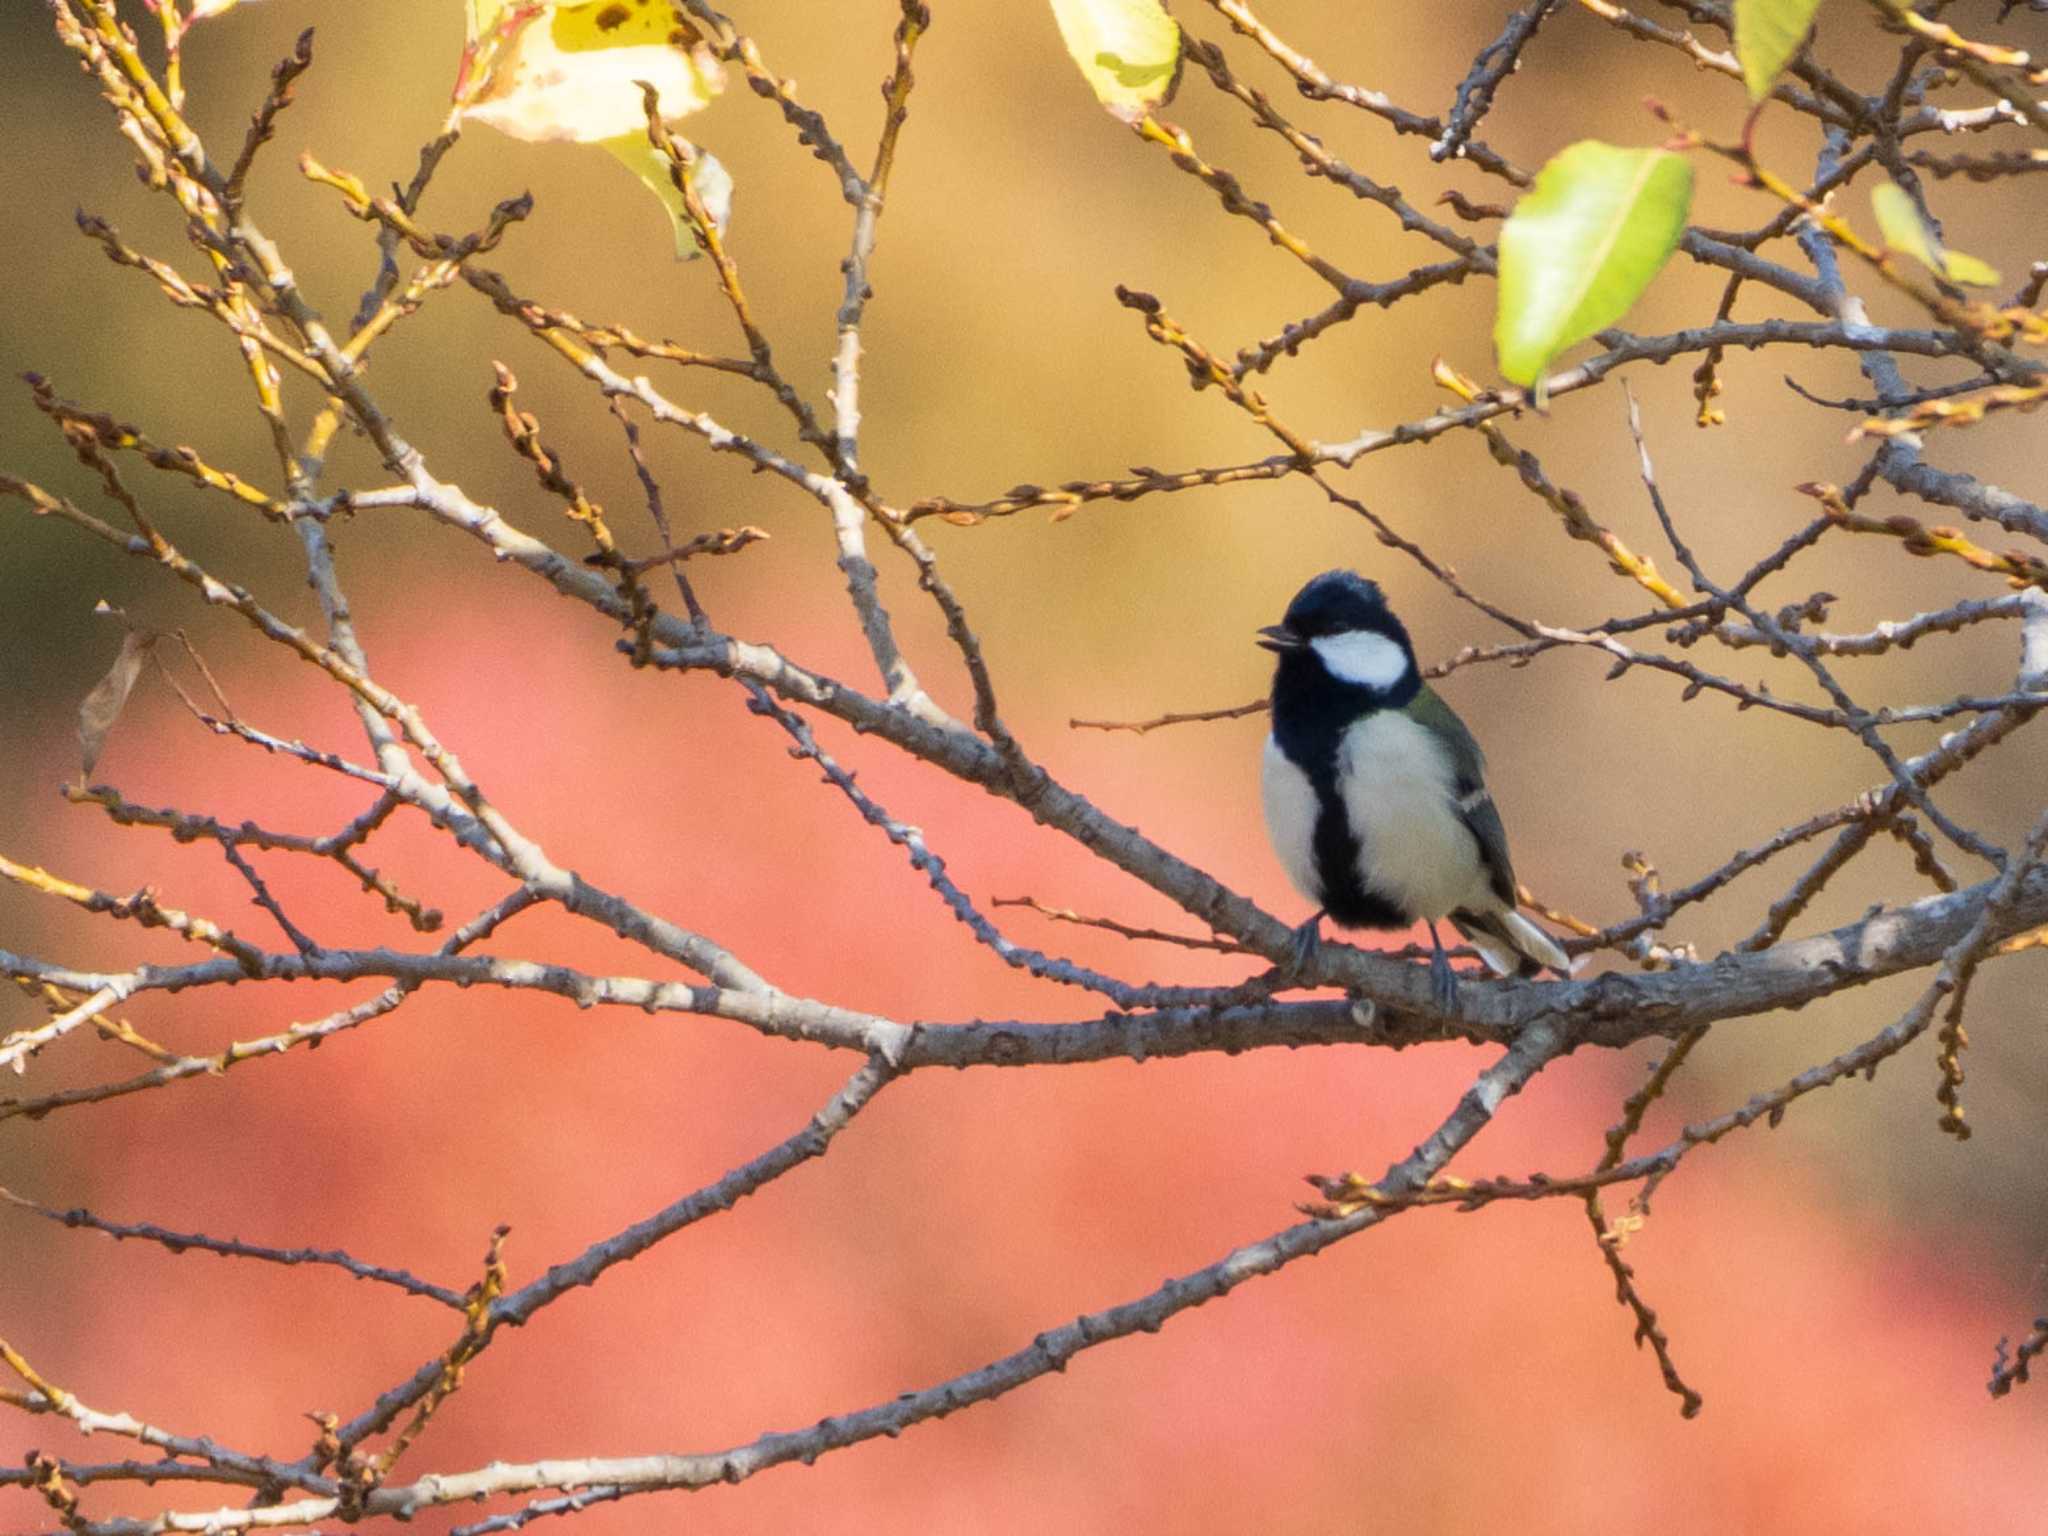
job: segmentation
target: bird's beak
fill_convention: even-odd
[[[1263,627],[1257,633],[1262,637],[1256,643],[1263,648],[1281,654],[1302,649],[1306,643],[1304,639],[1283,624]]]

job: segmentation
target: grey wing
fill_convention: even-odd
[[[1494,893],[1510,911],[1517,906],[1517,889],[1502,819],[1484,782],[1484,756],[1475,739],[1455,712],[1425,684],[1406,708],[1411,717],[1437,734],[1449,750],[1452,762],[1457,810],[1475,838]]]
[[[1479,843],[1481,859],[1488,871],[1491,888],[1507,909],[1512,910],[1517,906],[1517,885],[1512,868],[1503,822],[1483,782],[1468,791],[1462,791],[1458,805],[1463,818]]]

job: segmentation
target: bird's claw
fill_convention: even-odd
[[[1438,945],[1433,952],[1430,964],[1430,976],[1432,1000],[1439,1011],[1448,1013],[1456,1009],[1459,991],[1458,978],[1444,950]]]
[[[1301,976],[1311,971],[1320,949],[1320,921],[1323,913],[1318,912],[1293,930],[1290,948],[1290,969],[1292,975]]]

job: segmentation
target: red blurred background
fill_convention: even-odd
[[[1707,1410],[1686,1423],[1640,1353],[1576,1204],[1411,1215],[990,1405],[735,1487],[585,1512],[582,1530],[1289,1531],[2041,1531],[2048,1476],[2042,1391],[1986,1399],[1993,1344],[2043,1310],[2038,952],[1992,968],[1975,1003],[1968,1146],[1938,1136],[1926,1050],[1691,1160],[1626,1250]],[[1429,1131],[1486,1057],[1448,1046],[918,1076],[888,1090],[828,1156],[496,1339],[401,1472],[560,1456],[714,1450],[946,1379],[1289,1222],[1304,1171],[1382,1167]],[[55,1206],[278,1245],[332,1246],[462,1287],[502,1221],[515,1284],[793,1133],[857,1063],[720,1024],[498,993],[434,991],[321,1049],[0,1130],[0,1184]],[[937,8],[883,234],[866,368],[866,465],[893,501],[1264,454],[1267,443],[1145,341],[1108,289],[1143,286],[1221,351],[1316,308],[1315,286],[1089,103],[1041,6]],[[596,620],[408,513],[362,513],[336,534],[372,663],[556,861],[731,945],[786,989],[910,1019],[1086,1017],[1092,1002],[1010,973],[943,912],[918,875],[718,680],[631,673]],[[1069,785],[1291,920],[1298,913],[1255,825],[1256,720],[1136,737],[1069,732],[1066,720],[1238,703],[1264,686],[1250,635],[1313,570],[1354,563],[1387,581],[1428,656],[1495,637],[1309,489],[1267,484],[932,535],[984,638],[1011,724]],[[308,1443],[307,1411],[351,1413],[452,1340],[451,1315],[327,1271],[276,1269],[71,1232],[0,1206],[0,1335],[88,1404],[289,1458]],[[1523,875],[1548,899],[1605,921],[1629,909],[1618,855],[1643,847],[1676,883],[1873,778],[1851,747],[1565,656],[1528,670],[1462,672],[1446,689],[1489,746]],[[0,355],[76,398],[264,479],[265,447],[225,340],[69,236],[74,203],[167,257],[182,249],[34,6],[0,19],[1,185],[19,237],[0,257]],[[0,852],[113,891],[138,887],[274,942],[218,853],[111,826],[50,792],[75,772],[74,710],[119,643],[93,599],[193,633],[238,708],[263,728],[352,751],[356,725],[332,689],[170,585],[12,507],[0,511]],[[460,41],[459,6],[266,0],[209,25],[191,43],[195,120],[232,145],[271,60],[317,20],[321,58],[255,185],[255,209],[306,284],[344,315],[371,269],[365,233],[291,169],[299,148],[377,183],[403,177],[440,118]],[[737,347],[705,269],[672,265],[654,203],[606,158],[476,133],[448,161],[425,217],[454,231],[525,185],[540,210],[498,258],[522,293],[697,345]],[[614,425],[555,360],[460,290],[439,297],[376,352],[372,386],[438,473],[567,549],[576,539],[488,419],[489,358],[505,358],[571,469],[644,541]],[[1731,358],[1728,430],[1695,431],[1684,368],[1636,377],[1667,489],[1713,569],[1745,564],[1808,514],[1789,484],[1854,472],[1836,417],[1787,407],[1780,372],[1834,394],[1859,387],[1836,361]],[[679,532],[756,521],[773,540],[695,572],[717,622],[865,687],[869,677],[818,508],[682,441],[654,440]],[[1507,606],[1570,622],[1632,600],[1468,439],[1376,457],[1343,482]],[[846,210],[773,113],[736,86],[692,128],[739,180],[734,247],[791,378],[822,384]],[[819,733],[980,899],[1014,894],[1169,927],[1187,918],[999,805],[826,723]],[[1567,9],[1504,92],[1488,138],[1528,163],[1587,133],[1649,143],[1645,91],[1725,126],[1740,95]],[[1329,440],[1427,413],[1431,352],[1484,373],[1491,290],[1477,283],[1362,321],[1267,381],[1283,419]],[[365,803],[327,775],[208,738],[146,686],[95,773],[135,801],[324,831]],[[1494,6],[1409,7],[1342,19],[1279,3],[1264,13],[1331,68],[1435,112],[1501,17]],[[1717,1034],[1648,1133],[1718,1110],[1873,1031],[1912,995],[1895,984]],[[740,19],[855,147],[871,138],[892,7],[843,1]],[[1423,259],[1368,209],[1311,184],[1191,83],[1172,114],[1318,243],[1375,278]],[[1466,1156],[1465,1175],[1585,1168],[1647,1055],[1553,1068]],[[1655,548],[1612,396],[1593,391],[1511,431],[1639,548]],[[173,537],[289,614],[313,619],[285,534],[151,483]],[[339,1007],[358,990],[246,986],[137,1006],[145,1034],[211,1051]],[[191,952],[0,890],[0,946],[112,968]],[[1844,627],[1957,597],[1954,575],[1859,547],[1827,567]],[[337,873],[270,857],[264,878],[321,943],[408,942]],[[1865,666],[1886,698],[2002,690],[2011,637],[1981,635]],[[375,840],[374,862],[458,921],[503,888],[403,818]],[[1004,909],[1009,934],[1137,979],[1212,980],[1243,967],[1130,947]],[[1963,819],[2007,835],[2038,798],[2039,756],[2026,738],[1945,800]],[[544,914],[509,924],[491,952],[645,974],[645,955]],[[1379,175],[1494,193],[1370,125],[1324,118],[1334,148]],[[0,407],[0,467],[90,495],[39,417],[17,398]],[[903,566],[883,562],[888,595],[927,682],[965,704],[942,632]],[[1809,918],[1818,928],[1910,891],[1903,856],[1875,849]],[[78,1038],[36,1060],[17,1094],[129,1073],[136,1059]],[[1674,270],[1632,321],[1644,330],[1703,320],[1720,280]],[[664,381],[734,427],[781,436],[773,411],[728,379]],[[2017,267],[2020,222],[1959,194],[1950,239]],[[1978,435],[1973,470],[2024,486],[2040,441],[2023,421]],[[0,1420],[0,1454],[129,1455],[18,1415]],[[1776,889],[1754,884],[1684,930],[1707,953],[1747,931]],[[213,1507],[207,1495],[98,1487],[88,1514]],[[1704,174],[1701,222],[1759,222],[1756,206]],[[348,443],[331,483],[380,484],[371,453]],[[0,1490],[6,1529],[53,1523],[29,1495]],[[1889,55],[1848,38],[1844,70],[1868,87]],[[1773,147],[1796,168],[1812,147],[1789,127]],[[0,1033],[35,1017],[10,995]]]

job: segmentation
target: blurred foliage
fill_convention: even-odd
[[[811,1523],[857,1486],[868,1523],[831,1528],[1343,1530],[1384,1512],[1406,1531],[1619,1529],[1617,1509],[1673,1532],[1849,1522],[1904,1531],[1933,1513],[2021,1533],[2039,1495],[2041,1392],[1990,1425],[1957,1405],[2048,1239],[2040,1194],[2047,1071],[2033,1043],[2040,954],[1997,967],[1978,985],[1970,1102],[1978,1136],[1952,1147],[1935,1133],[1924,1059],[1895,1064],[1772,1138],[1730,1145],[1659,1198],[1653,1254],[1681,1350],[1710,1371],[1708,1393],[1744,1404],[1695,1438],[1650,1417],[1664,1411],[1580,1230],[1500,1211],[1484,1227],[1418,1214],[1385,1250],[1277,1282],[1072,1381],[873,1449],[851,1470],[764,1479],[760,1502],[707,1516],[719,1529]],[[663,1254],[592,1310],[645,1308],[675,1335],[656,1342],[657,1381],[624,1377],[638,1340],[578,1334],[504,1348],[554,1386],[511,1408],[506,1456],[555,1450],[561,1424],[642,1449],[814,1417],[1012,1347],[1072,1309],[1265,1228],[1297,1190],[1282,1184],[1425,1128],[1420,1108],[1464,1077],[1464,1056],[1118,1065],[1067,1083],[966,1080],[897,1089],[888,1124],[825,1177],[822,1215],[775,1202],[748,1211],[738,1252]],[[1267,452],[1270,441],[1146,340],[1113,288],[1145,288],[1198,336],[1268,336],[1326,296],[1096,108],[1041,5],[943,7],[920,58],[864,335],[864,468],[898,502],[1115,473],[1129,465],[1219,464]],[[195,1161],[179,1218],[421,1254],[462,1277],[480,1253],[478,1212],[514,1213],[529,1261],[788,1133],[831,1074],[755,1043],[639,1020],[601,1039],[564,1009],[445,1004],[413,1036],[216,1085],[199,1129],[144,1103],[100,1123],[59,1169],[17,1138],[0,1155],[0,1179],[138,1209],[172,1150]],[[930,903],[876,841],[794,772],[726,688],[625,674],[610,633],[420,518],[366,511],[337,531],[344,572],[375,655],[540,829],[646,889],[651,905],[705,898],[740,935],[805,935],[789,984],[920,1015],[960,995],[995,1016],[1010,978],[983,955],[933,962],[959,935],[935,922],[878,956],[866,910]],[[962,528],[926,524],[985,641],[1012,727],[1113,814],[1291,912],[1257,833],[1255,724],[1137,738],[1068,733],[1069,717],[1134,717],[1238,702],[1263,690],[1252,644],[1304,575],[1355,564],[1387,584],[1427,659],[1498,638],[1311,487],[1285,480]],[[1444,691],[1475,722],[1514,833],[1517,865],[1547,901],[1600,917],[1627,911],[1619,853],[1643,847],[1673,882],[1873,775],[1854,744],[1631,677],[1604,686],[1602,657],[1456,674]],[[75,208],[108,217],[134,245],[185,253],[33,3],[0,11],[0,357],[69,398],[255,467],[270,448],[214,324],[114,270],[72,224]],[[237,142],[268,70],[310,18],[319,56],[251,193],[305,288],[345,315],[375,268],[366,230],[292,162],[301,148],[375,186],[404,180],[440,125],[463,41],[461,8],[421,0],[272,1],[202,27],[188,44],[187,81],[202,132]],[[102,599],[162,629],[186,627],[241,689],[339,731],[332,703],[273,680],[227,622],[63,530],[0,506],[0,847],[113,882],[130,869],[95,816],[50,792],[75,770],[77,706],[121,646]],[[591,320],[730,346],[729,318],[704,266],[672,262],[668,224],[631,178],[576,148],[471,135],[445,164],[421,213],[431,227],[474,228],[499,198],[530,189],[537,212],[496,257],[518,289]],[[490,418],[491,359],[520,375],[521,401],[593,496],[637,517],[637,487],[583,383],[462,289],[438,296],[374,355],[371,379],[437,474],[541,532],[561,526]],[[1801,407],[1781,373],[1824,395],[1863,389],[1852,366],[1806,354],[1738,354],[1724,364],[1729,426],[1700,431],[1685,367],[1635,378],[1667,491],[1710,571],[1744,563],[1810,515],[1805,480],[1848,480],[1865,449],[1845,446],[1839,416]],[[1615,611],[1617,582],[1598,553],[1540,525],[1549,515],[1470,434],[1365,460],[1344,488],[1422,541],[1475,589],[1564,621]],[[780,359],[805,386],[819,385],[833,339],[845,205],[777,119],[744,89],[692,118],[737,185],[732,244]],[[774,537],[698,577],[738,634],[774,626],[849,676],[866,660],[843,617],[829,530],[808,502],[693,444],[649,437],[678,531],[758,523]],[[1487,135],[1529,166],[1588,134],[1645,143],[1656,131],[1637,105],[1647,91],[1690,117],[1726,116],[1728,85],[1567,7],[1504,90]],[[1492,289],[1436,289],[1260,379],[1278,413],[1319,438],[1437,409],[1430,358],[1487,377]],[[1439,105],[1501,22],[1499,8],[1290,4],[1262,9],[1318,58],[1365,60],[1374,86]],[[1285,146],[1185,89],[1173,115],[1259,196],[1284,203],[1291,226],[1377,280],[1406,271],[1422,248],[1351,195],[1305,180]],[[763,7],[745,18],[765,52],[854,143],[876,122],[889,8],[849,0]],[[342,1386],[383,1385],[388,1353],[446,1341],[411,1320],[365,1365],[351,1336],[354,1296],[325,1293],[254,1342],[278,1378],[232,1407],[265,1432]],[[1650,1134],[1868,1032],[1898,987],[1840,998],[1795,1017],[1724,1028]],[[1511,425],[1517,442],[1637,549],[1659,548],[1616,399]],[[300,792],[265,786],[297,769],[202,755],[175,708],[139,700],[107,751],[122,783],[169,802],[200,774],[208,810]],[[978,890],[1134,905],[1128,883],[1022,847],[1028,823],[941,790],[931,806]],[[152,487],[182,543],[219,572],[313,617],[296,543],[215,500]],[[1485,1167],[1578,1164],[1641,1061],[1572,1063],[1539,1128],[1478,1156]],[[1879,541],[1843,539],[1829,557],[1839,628],[1939,604],[1951,580]],[[229,1266],[121,1251],[144,1278],[117,1309],[146,1335],[189,1330],[191,1265],[228,1316],[269,1294]],[[2010,634],[1863,664],[1885,697],[1995,692],[2010,680]],[[0,466],[89,500],[93,483],[18,389],[0,391]],[[1960,775],[1945,803],[2008,839],[2039,799],[2036,745]],[[2039,237],[1997,197],[1959,198],[1945,233],[2010,272]],[[2038,477],[2038,415],[1972,431],[1970,469],[2003,483]],[[1722,277],[1670,270],[1631,319],[1644,330],[1694,323],[1713,312]],[[687,396],[737,430],[780,438],[785,425],[750,385],[699,373]],[[1901,886],[1904,850],[1880,849],[1808,915],[1843,921]],[[1217,1486],[1241,1419],[1283,1426],[1271,1477]],[[913,655],[941,657],[944,638],[896,564],[885,585]],[[0,923],[14,943],[86,931],[1,890]],[[93,1267],[59,1243],[7,1284],[68,1292]],[[238,910],[244,895],[188,850],[166,859],[184,888]],[[1702,176],[1696,221],[1756,222],[1756,200]],[[1374,137],[1375,172],[1434,175],[1421,141]],[[1881,82],[1895,44],[1831,37],[1846,70]],[[777,840],[749,851],[729,826],[738,801],[772,806]],[[187,1359],[153,1364],[157,1404],[194,1389],[205,1370]],[[383,474],[360,442],[338,444],[336,483],[378,484]],[[1687,927],[1704,951],[1749,926],[1710,912]],[[1057,1512],[990,1509],[1004,1477]],[[969,1279],[934,1280],[972,1229]],[[1759,152],[1807,152],[1766,116]],[[900,767],[864,763],[864,784],[904,791]],[[857,1308],[831,1279],[852,1272],[880,1299]],[[354,893],[305,891],[342,926]],[[910,1173],[961,1161],[962,1179],[934,1189]],[[1477,1341],[1453,1380],[1444,1341]],[[1071,1420],[1064,1389],[1104,1384]]]

